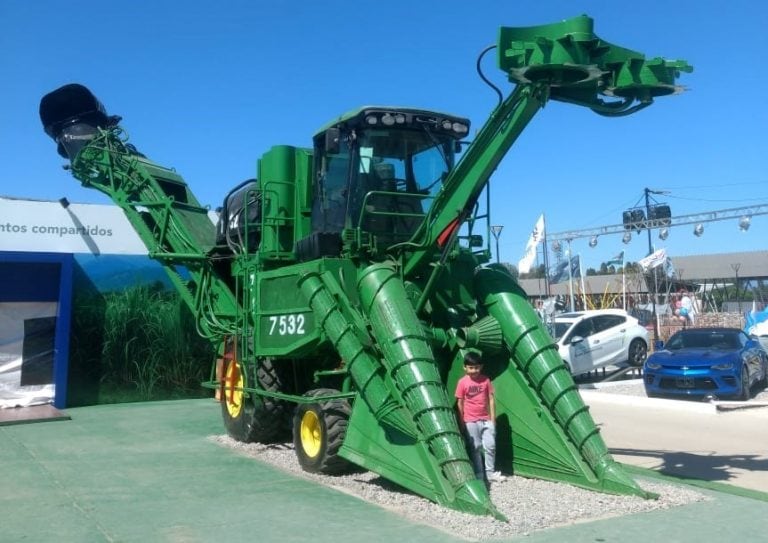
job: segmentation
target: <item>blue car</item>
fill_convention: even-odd
[[[648,357],[644,364],[644,386],[648,397],[699,397],[734,398],[747,401],[755,384],[764,388],[768,383],[768,355],[758,342],[743,331],[735,328],[687,328],[676,333],[658,350]]]

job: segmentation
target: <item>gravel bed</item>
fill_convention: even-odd
[[[513,476],[502,483],[494,483],[490,490],[492,501],[510,521],[505,523],[489,517],[478,523],[477,516],[442,507],[411,493],[371,472],[365,471],[339,476],[326,476],[303,472],[299,466],[291,443],[266,445],[253,443],[248,444],[237,442],[224,434],[208,438],[216,443],[296,476],[308,479],[354,496],[382,507],[412,521],[428,525],[469,541],[485,541],[525,535],[535,531],[558,526],[669,508],[690,503],[709,500],[709,496],[688,487],[639,478],[642,488],[660,495],[659,500],[647,500],[632,496],[615,496],[591,491],[564,484]]]

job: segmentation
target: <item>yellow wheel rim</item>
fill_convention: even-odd
[[[229,364],[228,363],[223,387],[224,391],[224,401],[230,417],[237,418],[241,413],[243,405],[243,377],[238,363],[234,361]]]
[[[322,431],[320,421],[316,413],[312,410],[308,410],[303,414],[300,427],[301,445],[308,457],[316,457],[320,451],[322,443]]]

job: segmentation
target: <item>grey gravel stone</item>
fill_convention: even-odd
[[[617,496],[599,493],[564,484],[513,476],[501,483],[492,484],[490,491],[492,501],[509,520],[507,524],[489,517],[482,518],[443,507],[411,493],[371,472],[361,472],[339,476],[328,476],[306,473],[299,467],[291,443],[266,445],[253,443],[247,444],[237,442],[227,436],[210,436],[212,441],[298,477],[302,477],[352,495],[396,513],[412,521],[429,525],[469,541],[484,541],[509,538],[556,526],[658,510],[710,499],[706,494],[685,486],[659,482],[641,478],[637,480],[644,489],[661,495],[658,500],[648,500],[632,496]]]

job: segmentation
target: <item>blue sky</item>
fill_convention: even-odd
[[[648,55],[688,60],[696,69],[679,80],[690,90],[682,95],[659,99],[653,106],[626,118],[609,119],[573,106],[552,102],[532,121],[493,177],[493,223],[504,225],[499,244],[502,261],[517,262],[537,217],[545,212],[549,233],[619,224],[622,211],[640,203],[644,188],[670,191],[657,201],[668,203],[677,215],[768,203],[767,142],[768,110],[765,53],[768,49],[768,9],[764,3],[744,0],[718,2],[649,0],[635,4],[601,1],[356,1],[294,2],[106,1],[1,0],[0,5],[0,70],[4,83],[0,101],[0,195],[53,200],[64,196],[75,202],[106,203],[105,196],[83,188],[63,170],[53,142],[44,135],[37,116],[40,97],[65,83],[78,82],[90,87],[112,114],[120,114],[133,143],[152,159],[181,173],[201,202],[216,207],[232,186],[254,175],[258,157],[275,144],[310,146],[312,133],[337,115],[364,104],[408,105],[469,116],[476,131],[483,123],[497,99],[474,72],[479,51],[495,42],[498,27],[546,24],[584,13],[594,18],[597,36]],[[755,216],[749,232],[738,232],[736,220],[706,224],[704,236],[694,237],[691,226],[675,227],[666,243],[652,236],[657,248],[667,248],[670,256],[767,249],[768,216]],[[587,267],[595,267],[625,248],[628,261],[641,259],[649,249],[645,233],[624,246],[619,236],[604,237],[593,250],[583,238],[572,243]],[[486,74],[506,92],[511,88],[489,55],[483,64]]]

